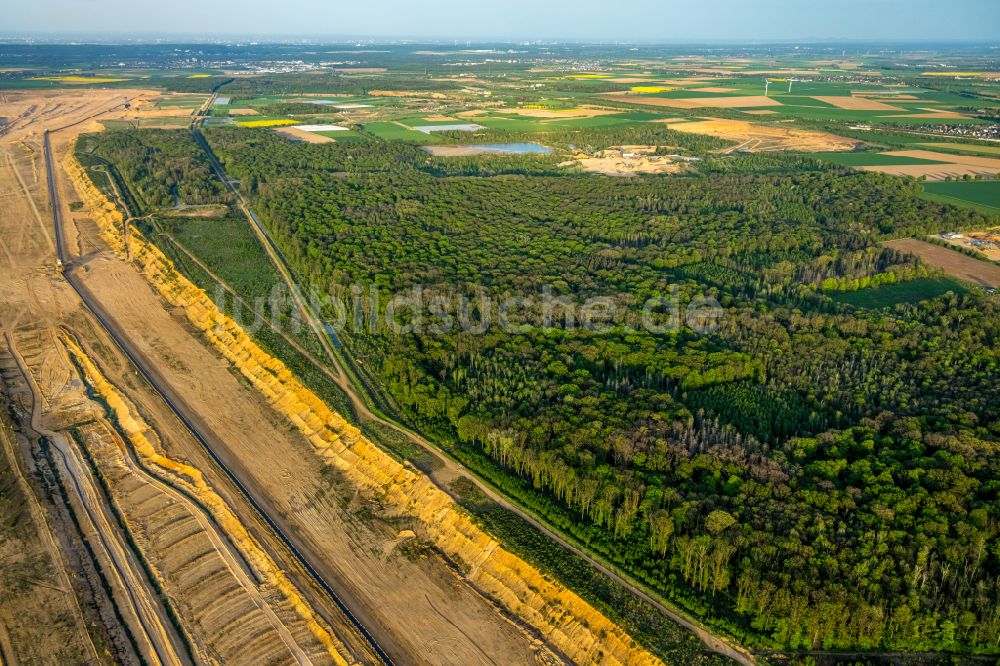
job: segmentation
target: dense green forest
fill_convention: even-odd
[[[189,141],[177,141],[175,132],[161,132],[151,131],[137,132],[117,131],[100,134],[100,141],[95,141],[90,154],[113,164],[129,183],[130,192],[144,210],[183,205],[192,205],[221,202],[227,200],[224,185],[212,176],[210,164],[197,145]]]
[[[346,302],[375,286],[380,319],[398,294],[422,294],[423,301],[396,313],[393,327],[349,320],[338,336],[398,414],[528,507],[707,622],[758,648],[994,652],[1000,651],[1000,399],[994,387],[1000,356],[1000,303],[976,290],[877,309],[856,308],[829,296],[934,275],[915,259],[878,245],[885,238],[996,224],[981,214],[922,200],[920,183],[825,166],[803,157],[766,156],[707,157],[684,177],[611,179],[556,169],[551,157],[490,157],[447,161],[402,143],[371,140],[319,145],[293,143],[264,130],[216,127],[204,135],[302,280],[319,293]],[[207,184],[172,183],[167,165],[187,154],[201,170],[188,132],[150,131],[100,134],[96,152],[119,165],[150,200],[158,173],[167,173],[167,191],[216,196]],[[685,307],[718,303],[714,327],[683,316],[678,326],[647,326],[650,298]],[[596,298],[610,299],[615,311],[601,326],[583,326],[566,315]],[[714,140],[671,132],[671,144],[698,156],[719,145]],[[587,145],[626,143],[615,129],[559,138]],[[482,316],[500,301],[517,304],[487,326]],[[668,306],[652,313],[658,324],[669,320]],[[326,313],[333,322],[341,310],[331,304]]]

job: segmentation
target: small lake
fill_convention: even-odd
[[[468,156],[482,154],[546,154],[552,152],[551,148],[535,143],[507,143],[503,144],[446,145],[429,146],[423,147],[426,151],[436,156],[446,157],[453,156]]]

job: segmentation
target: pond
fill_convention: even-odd
[[[535,143],[507,143],[505,144],[444,145],[430,146],[423,147],[426,151],[436,156],[445,157],[469,156],[483,154],[546,154],[552,152],[551,148]]]

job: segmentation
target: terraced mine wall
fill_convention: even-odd
[[[189,321],[310,442],[316,455],[340,472],[362,492],[383,506],[387,515],[415,519],[415,531],[455,562],[470,582],[541,633],[550,644],[576,663],[630,666],[661,664],[660,660],[642,648],[634,639],[577,595],[504,548],[470,520],[454,501],[422,474],[388,456],[296,379],[282,362],[266,353],[235,322],[220,311],[205,293],[180,274],[157,247],[133,229],[129,245],[131,262],[171,305],[183,309]],[[85,171],[70,152],[63,163],[77,191],[99,225],[103,237],[120,256],[125,257],[121,213],[90,181]]]
[[[200,470],[162,455],[157,444],[158,436],[142,418],[135,407],[105,377],[93,361],[71,337],[64,335],[62,341],[80,370],[84,381],[107,406],[123,435],[139,457],[147,467],[157,471],[157,475],[170,484],[183,489],[206,509],[246,559],[260,580],[265,581],[266,587],[277,591],[304,622],[309,631],[323,646],[334,664],[345,666],[354,662],[348,649],[342,644],[321,624],[313,610],[293,584],[262,549],[225,502],[205,480]]]

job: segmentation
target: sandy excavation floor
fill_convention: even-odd
[[[77,131],[99,129],[96,118],[121,118],[121,112],[102,113],[126,91],[11,94],[0,116],[15,119],[0,143],[0,213],[0,284],[6,297],[0,303],[0,327],[12,333],[39,388],[39,423],[56,432],[99,413],[61,340],[67,331],[80,340],[83,352],[137,411],[167,457],[197,469],[291,584],[348,661],[372,662],[373,656],[361,638],[261,522],[200,445],[142,380],[82,306],[77,295],[57,272],[40,142],[41,130],[81,122],[53,136],[68,248],[85,289],[120,327],[170,390],[174,401],[186,403],[226,464],[254,491],[257,500],[399,664],[557,663],[560,659],[530,628],[509,616],[462,578],[437,552],[408,538],[406,521],[384,518],[314,454],[307,440],[261,399],[216,351],[209,348],[181,315],[172,311],[133,268],[110,253],[89,213],[70,211],[69,202],[79,200],[59,162]],[[78,444],[65,435],[66,447],[86,447],[103,473],[117,481],[111,497],[102,499],[98,481],[91,479],[93,492],[77,504],[113,505],[126,514],[126,525],[142,537],[135,539],[174,606],[184,611],[182,629],[205,654],[231,655],[227,663],[289,662],[305,653],[316,664],[332,659],[296,611],[269,585],[246,586],[226,549],[199,518],[199,504],[187,505],[131,463],[123,435],[104,417],[81,429]],[[166,612],[151,595],[148,614],[164,623],[164,643],[173,641]],[[11,627],[4,618],[0,637],[23,635],[25,627]],[[216,590],[225,603],[216,609],[206,602],[206,590]],[[24,196],[15,173],[26,179],[31,196]],[[131,662],[136,656],[122,653],[115,660]],[[105,605],[124,603],[117,592]],[[142,622],[124,613],[130,625]]]
[[[72,591],[73,586],[67,574],[63,554],[64,550],[49,531],[47,517],[19,467],[22,447],[28,446],[9,426],[5,417],[0,425],[0,494],[4,500],[0,505],[0,636],[0,660],[4,663],[43,663],[46,659],[56,663],[84,663],[98,658],[86,631],[84,615]],[[3,362],[0,371],[3,382],[16,377],[14,367]],[[46,627],[45,631],[39,632],[37,627]]]
[[[560,166],[577,165],[589,172],[608,176],[629,177],[645,174],[669,174],[678,173],[683,170],[683,162],[665,155],[656,155],[657,146],[632,146],[619,146],[600,151],[592,155],[578,155],[575,159],[564,162]]]
[[[992,261],[1000,261],[1000,228],[996,228],[979,231],[970,231],[964,232],[951,239],[942,239],[949,244],[959,247],[973,250],[982,254]],[[979,246],[974,245],[975,242],[980,242]]]

